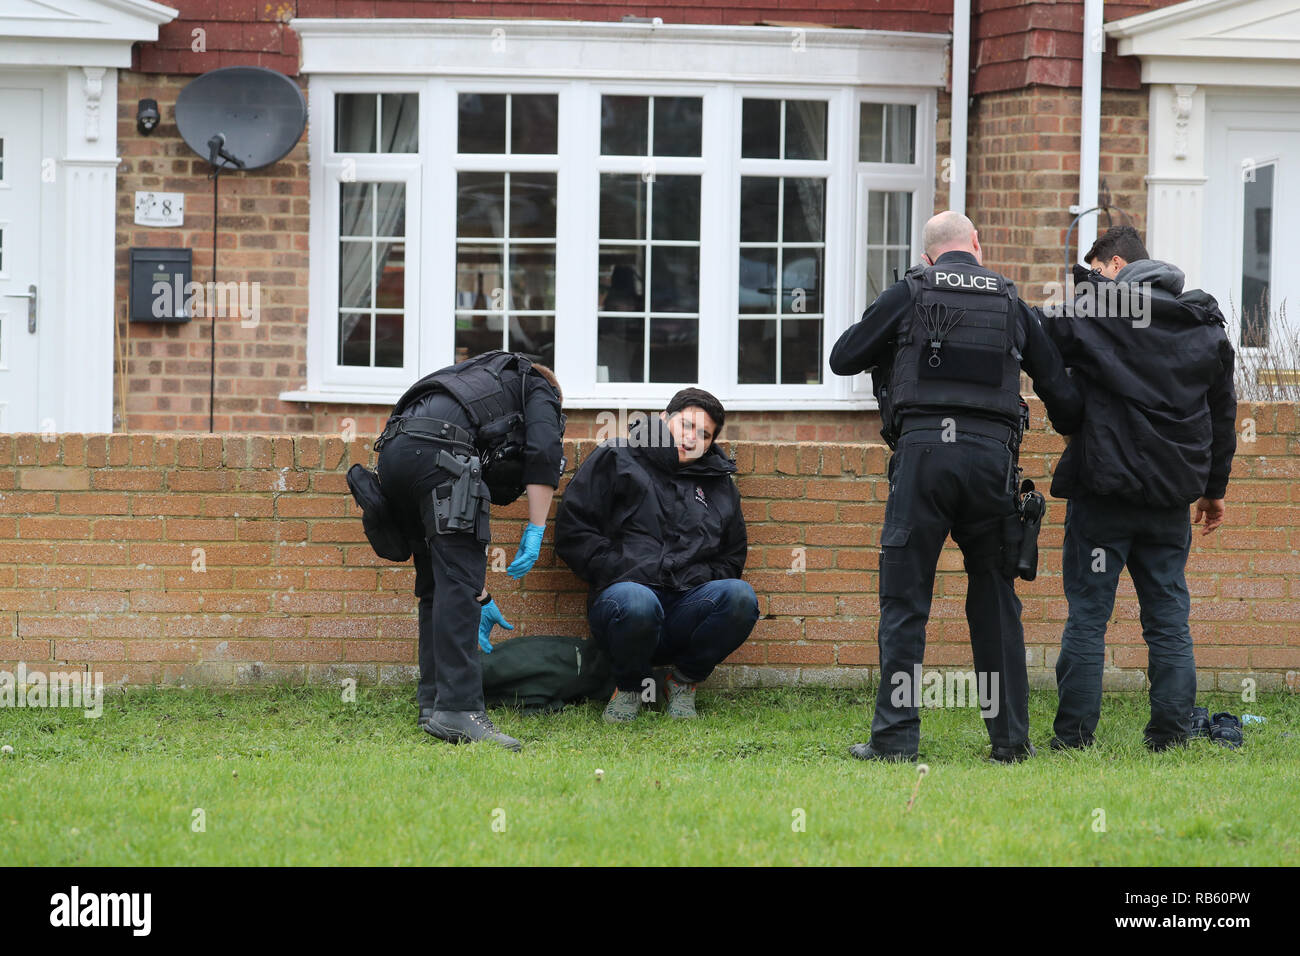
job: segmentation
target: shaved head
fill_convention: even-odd
[[[945,252],[954,251],[968,252],[976,256],[977,260],[982,260],[981,252],[976,231],[971,220],[961,213],[949,210],[935,215],[925,224],[922,234],[922,242],[925,254],[928,258],[932,262]]]

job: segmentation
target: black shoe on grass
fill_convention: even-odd
[[[1237,717],[1227,712],[1213,714],[1210,724],[1210,736],[1213,741],[1223,746],[1233,749],[1239,748],[1243,742],[1242,725]]]
[[[521,742],[498,731],[484,712],[434,710],[421,726],[425,731],[438,738],[451,743],[490,741],[513,751],[519,751],[522,746]]]
[[[859,743],[850,747],[849,752],[856,759],[884,762],[916,762],[918,758],[917,753],[887,752],[881,752],[874,749],[870,743]]]
[[[1193,706],[1191,713],[1191,723],[1190,738],[1211,738],[1211,722],[1209,713],[1206,707]]]
[[[1036,747],[1027,741],[1020,745],[1012,747],[992,747],[990,757],[991,762],[1011,764],[1021,762],[1037,755]]]

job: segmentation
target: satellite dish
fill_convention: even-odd
[[[298,142],[305,128],[307,116],[305,100],[297,84],[286,75],[264,67],[235,66],[216,69],[196,77],[179,94],[174,110],[178,131],[188,146],[219,169],[254,169],[269,165],[284,157]]]

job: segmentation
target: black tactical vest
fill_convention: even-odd
[[[1015,307],[1017,294],[1014,284],[997,273],[972,263],[947,263],[915,268],[906,273],[915,303],[900,324],[887,394],[895,424],[908,412],[933,414],[963,409],[1016,423],[1020,417],[1021,332]]]
[[[522,479],[522,457],[525,441],[525,422],[524,405],[527,372],[532,368],[531,360],[515,353],[493,350],[429,374],[415,383],[400,397],[388,422],[400,417],[418,399],[434,391],[442,391],[452,396],[465,411],[471,423],[486,482],[494,504],[507,504],[517,499],[525,489]]]

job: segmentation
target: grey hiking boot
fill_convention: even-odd
[[[621,723],[633,720],[639,712],[641,700],[639,692],[635,691],[622,691],[616,689],[602,715],[606,723]]]
[[[691,719],[697,716],[695,700],[696,698],[697,684],[685,682],[678,677],[675,671],[670,671],[665,680],[665,692],[667,699],[667,713],[669,717],[683,719]]]
[[[490,741],[513,751],[519,751],[522,746],[520,741],[498,731],[484,712],[434,710],[421,724],[422,729],[436,737],[451,743]]]

